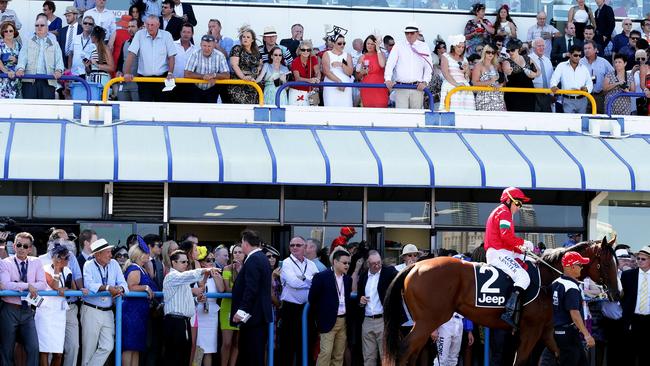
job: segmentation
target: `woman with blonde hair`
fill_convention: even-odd
[[[196,351],[197,355],[195,357],[196,364],[198,365],[200,360],[198,348],[202,349],[202,366],[212,366],[212,356],[217,353],[218,347],[219,309],[220,309],[216,298],[206,298],[204,302],[197,304],[197,317],[198,325]],[[223,292],[225,288],[223,278],[219,271],[214,275],[210,274],[206,281],[205,292],[210,293]],[[215,268],[215,255],[205,247],[199,247],[199,254],[198,258],[201,268]]]
[[[178,249],[178,244],[173,240],[168,240],[163,243],[162,252],[162,259],[164,270],[164,275],[166,275],[172,267],[171,265],[171,261],[170,257],[172,253]]]
[[[128,297],[123,300],[122,325],[122,344],[123,348],[122,359],[122,364],[126,366],[138,366],[140,357],[139,353],[147,350],[147,324],[149,320],[150,301],[154,296],[153,292],[158,290],[155,283],[144,269],[144,265],[150,260],[150,249],[140,237],[138,244],[131,247],[128,252],[129,257],[124,266],[124,274],[128,285],[129,291],[144,291],[148,293],[148,298],[138,298]]]
[[[313,53],[313,45],[310,39],[301,41],[297,50],[299,56],[294,59],[291,66],[291,70],[295,81],[307,82],[312,84],[321,82],[321,71],[318,59]],[[291,105],[295,105],[306,106],[310,105],[310,95],[314,93],[318,96],[318,89],[311,87],[294,86],[289,91],[288,100]]]
[[[472,84],[475,86],[481,86],[498,87],[502,85],[499,81],[499,73],[497,69],[498,61],[497,51],[490,45],[485,45],[479,62],[474,67],[472,74]],[[505,111],[505,105],[503,92],[499,91],[492,91],[488,92],[477,92],[475,97],[476,105],[476,110],[493,111]]]
[[[238,354],[238,327],[232,325],[230,319],[231,307],[232,303],[231,299],[222,298],[219,320],[221,324],[222,334],[221,361],[221,366],[235,366]],[[243,265],[245,257],[241,244],[234,244],[230,249],[232,263],[225,267],[222,274],[225,287],[224,292],[230,293],[235,282],[237,276]]]
[[[449,37],[447,44],[450,46],[450,52],[442,54],[441,61],[441,71],[444,78],[441,89],[440,106],[441,111],[445,109],[445,99],[448,93],[457,86],[469,86],[469,81],[470,69],[468,61],[464,56],[465,52],[465,37],[462,35],[453,35]],[[450,110],[475,110],[475,105],[474,96],[472,92],[466,91],[454,93],[451,98]]]

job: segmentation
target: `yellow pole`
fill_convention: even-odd
[[[457,86],[448,93],[444,101],[445,108],[446,112],[450,110],[451,96],[457,92],[464,91],[470,91],[475,92],[488,91],[514,92],[521,93],[548,94],[553,94],[550,88],[530,88],[508,87],[503,87],[497,88],[486,86]],[[597,114],[596,102],[594,98],[590,93],[580,90],[568,90],[558,89],[554,94],[583,95],[590,101],[592,108],[591,114]]]
[[[258,99],[260,107],[264,105],[264,97],[263,92],[259,85],[255,82],[233,79],[226,79],[222,80],[218,80],[214,81],[215,84],[234,85],[248,85],[254,88],[258,94]],[[125,81],[123,77],[117,77],[108,81],[104,87],[102,95],[102,102],[108,102],[108,95],[110,88],[113,84],[119,83]],[[167,78],[155,77],[134,77],[132,82],[160,83],[164,83]],[[202,83],[208,83],[209,81],[200,79],[182,78],[175,78],[175,83],[191,83],[195,84]]]

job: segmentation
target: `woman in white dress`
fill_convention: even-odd
[[[441,70],[444,78],[441,89],[440,104],[440,110],[445,111],[445,100],[448,93],[457,86],[469,86],[469,80],[470,70],[468,62],[464,56],[465,50],[465,37],[461,35],[454,35],[449,37],[448,44],[451,47],[449,53],[444,53],[441,59]],[[450,103],[450,111],[465,110],[475,110],[475,103],[473,91],[461,91],[453,94]]]
[[[44,296],[42,304],[37,308],[34,319],[39,341],[40,363],[41,366],[45,365],[60,366],[62,361],[62,357],[65,337],[66,319],[66,315],[68,308],[68,303],[63,295],[64,291],[70,289],[75,290],[76,286],[73,280],[71,271],[67,266],[70,253],[66,247],[59,245],[51,249],[52,263],[44,266],[46,281],[48,286],[47,290],[53,290],[58,291],[60,296]],[[47,362],[49,354],[52,354],[51,364]]]
[[[202,303],[198,303],[196,310],[198,325],[197,342],[197,356],[199,348],[203,351],[203,355],[202,366],[212,366],[212,355],[218,353],[218,340],[217,336],[219,327],[219,306],[216,298],[208,298]],[[215,255],[204,247],[198,247],[199,253],[198,260],[202,268],[215,268]],[[225,287],[223,279],[220,273],[217,277],[208,277],[205,287],[206,293],[224,292]],[[196,357],[198,362],[198,356]]]
[[[322,59],[323,74],[325,75],[324,81],[328,82],[351,83],[353,71],[352,58],[344,49],[346,44],[345,39],[342,34],[337,34],[332,37],[333,45],[333,49],[324,53]],[[325,87],[323,91],[323,98],[324,106],[353,107],[352,92],[352,88],[336,87]]]

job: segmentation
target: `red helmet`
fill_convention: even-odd
[[[530,198],[524,195],[523,191],[517,188],[513,187],[509,187],[505,189],[504,190],[501,195],[500,202],[505,202],[509,199],[514,200],[518,200],[524,203],[530,202]]]
[[[342,236],[351,237],[355,235],[356,233],[356,231],[354,227],[349,227],[349,226],[347,227],[343,227],[340,229],[340,233]]]

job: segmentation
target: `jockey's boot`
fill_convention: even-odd
[[[525,291],[519,287],[515,287],[508,300],[505,306],[505,312],[501,316],[501,320],[509,324],[515,331],[518,330],[520,315],[521,311],[520,300],[520,295]]]

